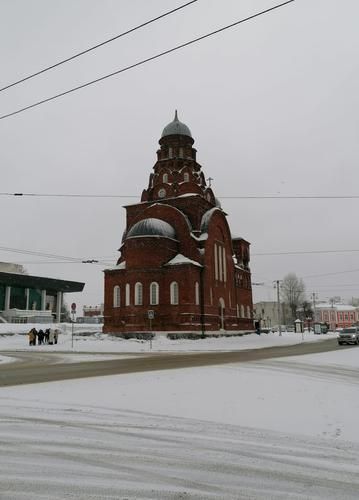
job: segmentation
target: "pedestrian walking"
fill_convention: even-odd
[[[29,346],[35,345],[34,344],[34,340],[36,337],[34,331],[36,329],[32,328],[29,332],[28,334],[29,340]]]
[[[41,328],[38,332],[38,336],[37,334],[38,340],[38,344],[41,345],[43,344],[44,340],[44,332]]]
[[[51,328],[49,330],[49,345],[53,345],[54,343],[54,330],[55,329]]]

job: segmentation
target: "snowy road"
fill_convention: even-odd
[[[357,499],[359,488],[359,443],[340,440],[334,435],[331,439],[293,432],[295,424],[288,422],[285,433],[257,427],[258,418],[265,426],[266,415],[255,415],[257,407],[251,407],[242,387],[238,387],[238,398],[242,398],[247,412],[253,413],[253,425],[232,425],[231,421],[241,421],[241,411],[232,406],[220,424],[214,412],[209,410],[212,404],[229,405],[225,395],[221,397],[213,380],[219,380],[219,387],[232,379],[235,384],[248,372],[257,373],[261,385],[274,369],[274,377],[288,375],[288,360],[274,361],[217,367],[211,377],[207,367],[155,373],[153,384],[157,384],[158,390],[150,390],[145,374],[124,375],[106,378],[59,382],[1,389],[0,426],[1,457],[0,480],[2,500],[60,500],[67,499],[90,500],[151,499],[155,500],[242,499],[271,500]],[[327,369],[311,371],[310,366],[295,362],[295,371],[310,380],[310,387],[316,387],[317,378],[332,382]],[[188,392],[203,398],[205,419],[168,415],[163,412],[200,415],[200,405],[196,408]],[[192,382],[202,377],[211,385],[212,401]],[[254,377],[250,390],[262,400]],[[126,408],[157,408],[161,413]],[[283,407],[279,404],[276,415],[280,424]],[[176,395],[182,399],[173,409],[171,403]]]
[[[336,339],[329,339],[324,341],[258,349],[227,352],[181,353],[159,353],[120,357],[116,359],[107,359],[103,361],[91,361],[76,363],[62,363],[57,359],[58,355],[54,353],[24,352],[20,353],[16,351],[2,352],[2,355],[7,355],[18,358],[21,362],[0,364],[0,387],[33,383],[109,375],[171,369],[249,361],[338,350]]]
[[[215,352],[105,352],[107,344],[121,347],[128,344],[99,342],[101,352],[19,351],[10,349],[1,351],[3,360],[9,356],[21,358],[20,362],[0,362],[2,376],[23,369],[22,375],[42,368],[42,373],[68,373],[72,379],[4,387],[0,387],[0,500],[146,500],[211,500],[288,500],[357,500],[359,489],[359,441],[358,422],[359,347],[337,347],[335,338],[295,345],[277,345],[261,349],[264,342],[282,342],[287,339],[253,338],[234,340],[218,339]],[[123,374],[94,377],[97,369],[120,370]],[[231,344],[236,348],[244,340],[252,349],[233,352],[223,350]],[[91,370],[92,377],[74,379],[81,367]],[[212,340],[206,344],[195,344],[196,348],[214,344]],[[6,340],[6,344],[19,342],[17,338]]]

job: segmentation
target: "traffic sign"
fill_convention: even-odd
[[[155,315],[154,310],[148,310],[148,319],[153,320]]]

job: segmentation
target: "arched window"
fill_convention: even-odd
[[[186,172],[184,174],[184,180],[185,182],[189,182],[189,174],[190,173]]]
[[[197,281],[195,284],[195,304],[198,305],[199,305],[199,284]]]
[[[159,287],[158,283],[154,282],[153,281],[150,285],[150,305],[158,305],[159,303]]]
[[[214,244],[214,253],[215,271],[215,279],[218,280],[218,250],[217,244]]]
[[[239,307],[238,303],[236,306],[237,318],[241,317],[240,316]]]
[[[182,158],[183,158],[184,154],[183,147],[180,147],[179,150],[179,157]]]
[[[218,273],[218,277],[219,281],[223,281],[223,262],[222,253],[223,249],[222,246],[218,245],[218,268],[219,266]]]
[[[173,305],[178,305],[179,301],[179,292],[178,283],[176,282],[172,282],[170,286],[170,303]]]
[[[142,283],[138,282],[135,285],[135,305],[143,305],[143,287]]]
[[[130,305],[130,284],[126,284],[125,291],[125,305],[128,306]]]
[[[168,175],[169,174],[165,173],[163,175],[163,183],[168,183]]]
[[[240,306],[241,314],[241,318],[244,318],[244,306],[242,305]]]
[[[226,256],[225,249],[223,246],[222,250],[223,266],[223,281],[226,282],[226,276],[227,272],[226,265]]]
[[[174,148],[170,147],[168,149],[168,157],[171,158],[173,157],[173,149]]]
[[[247,306],[247,318],[251,319],[249,318],[251,318],[251,311],[249,306]]]
[[[120,287],[117,285],[116,285],[113,290],[113,307],[120,307]]]

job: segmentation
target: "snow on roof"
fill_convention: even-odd
[[[203,266],[199,263],[195,261],[188,258],[181,254],[178,254],[166,264],[164,265],[171,265],[190,264],[195,265],[201,267]]]
[[[106,268],[106,270],[115,270],[126,269],[126,261],[123,261],[117,265],[114,266],[109,268]]]
[[[315,305],[316,309],[334,309],[338,311],[354,311],[357,309],[353,306],[344,304],[333,304],[333,305],[330,303],[319,303]]]
[[[208,239],[208,233],[206,232],[204,233],[202,233],[198,238],[195,234],[191,233],[191,237],[195,239],[197,241],[203,241]]]
[[[181,197],[199,196],[201,195],[198,193],[184,193],[186,194],[179,195],[178,198]]]

